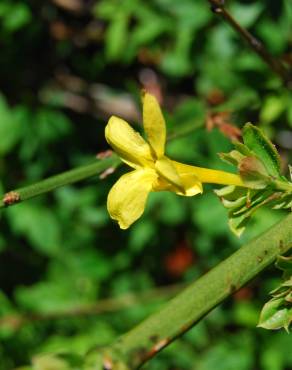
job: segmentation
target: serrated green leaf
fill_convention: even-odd
[[[263,133],[259,128],[255,126],[248,122],[244,127],[243,132],[243,137],[244,143],[262,162],[266,168],[268,173],[272,176],[276,178],[280,178],[281,174],[280,173],[281,166],[280,159],[279,155],[275,147],[267,137]]]

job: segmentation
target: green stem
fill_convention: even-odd
[[[116,168],[121,162],[117,155],[113,154],[110,157],[96,161],[87,165],[82,166],[62,173],[48,178],[36,183],[10,192],[4,195],[3,199],[0,202],[0,208],[18,203],[18,202],[26,200],[53,190],[58,187],[77,182],[84,179],[98,175],[104,171],[109,168]]]
[[[93,369],[109,368],[113,370],[128,369],[137,369],[173,341],[195,325],[209,312],[253,278],[274,261],[277,256],[287,252],[292,248],[292,214],[289,215],[262,235],[256,238],[242,247],[236,252],[207,273],[174,298],[163,308],[130,331],[119,338],[111,345],[101,350],[94,350],[88,357]]]

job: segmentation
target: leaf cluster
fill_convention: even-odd
[[[237,142],[234,143],[236,149],[226,154],[221,154],[222,159],[236,166],[244,183],[248,188],[229,186],[216,191],[216,193],[221,199],[223,204],[229,211],[229,224],[232,231],[239,235],[244,231],[245,227],[251,216],[258,208],[267,205],[274,209],[289,209],[292,205],[292,188],[291,184],[285,177],[281,175],[281,166],[280,157],[275,147],[260,129],[250,124],[246,124],[243,129],[243,143]]]

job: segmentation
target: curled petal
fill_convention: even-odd
[[[152,184],[157,180],[157,176],[154,170],[148,169],[142,169],[140,170],[135,170],[124,175],[116,182],[109,192],[107,200],[107,208],[111,218],[119,222],[120,229],[126,229],[140,217],[144,211],[147,198],[149,193],[152,189]]]
[[[184,188],[184,193],[180,193],[178,192],[176,193],[180,195],[193,196],[203,192],[202,182],[200,180],[193,166],[187,165],[184,164],[179,162],[173,161],[171,161],[177,172],[180,178]]]
[[[145,93],[143,100],[143,119],[144,129],[146,133],[149,142],[152,148],[155,153],[157,158],[161,158],[164,155],[166,138],[166,131],[165,122],[159,105],[155,97],[151,94]]]
[[[121,158],[124,162],[131,166],[131,167],[136,168],[143,166],[149,166],[153,165],[153,161],[151,149],[150,147],[138,132],[137,132],[125,121],[115,116],[112,116],[109,121],[105,129],[105,136],[107,141],[114,150]]]
[[[164,158],[158,159],[155,163],[155,168],[157,172],[160,176],[161,177],[168,182],[178,191],[182,193],[184,193],[184,187],[181,179],[176,169],[171,160],[166,157],[162,157]]]

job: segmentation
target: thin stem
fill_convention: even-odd
[[[102,349],[94,349],[89,356],[90,362],[96,370],[108,368],[112,370],[129,369],[137,369],[177,338],[190,329],[214,308],[256,276],[276,259],[278,255],[288,252],[292,247],[292,213],[262,235],[256,238],[242,247],[240,249],[196,281],[168,303],[163,308],[130,331],[119,338],[111,345]]]
[[[97,160],[92,163],[73,169],[51,177],[31,185],[18,189],[9,192],[5,194],[3,198],[0,202],[0,208],[6,207],[37,196],[46,193],[55,189],[61,186],[74,183],[97,175],[110,168],[113,169],[117,167],[121,162],[119,158],[114,154],[109,157],[101,160]]]
[[[284,84],[287,88],[292,89],[292,75],[290,71],[283,65],[281,61],[272,56],[267,50],[261,41],[254,36],[247,30],[240,25],[225,8],[225,0],[208,0],[211,4],[211,9],[217,14],[224,18],[226,22],[230,24],[233,29],[238,33],[239,33],[242,38],[246,40],[251,49],[253,49],[262,59],[282,80]]]

